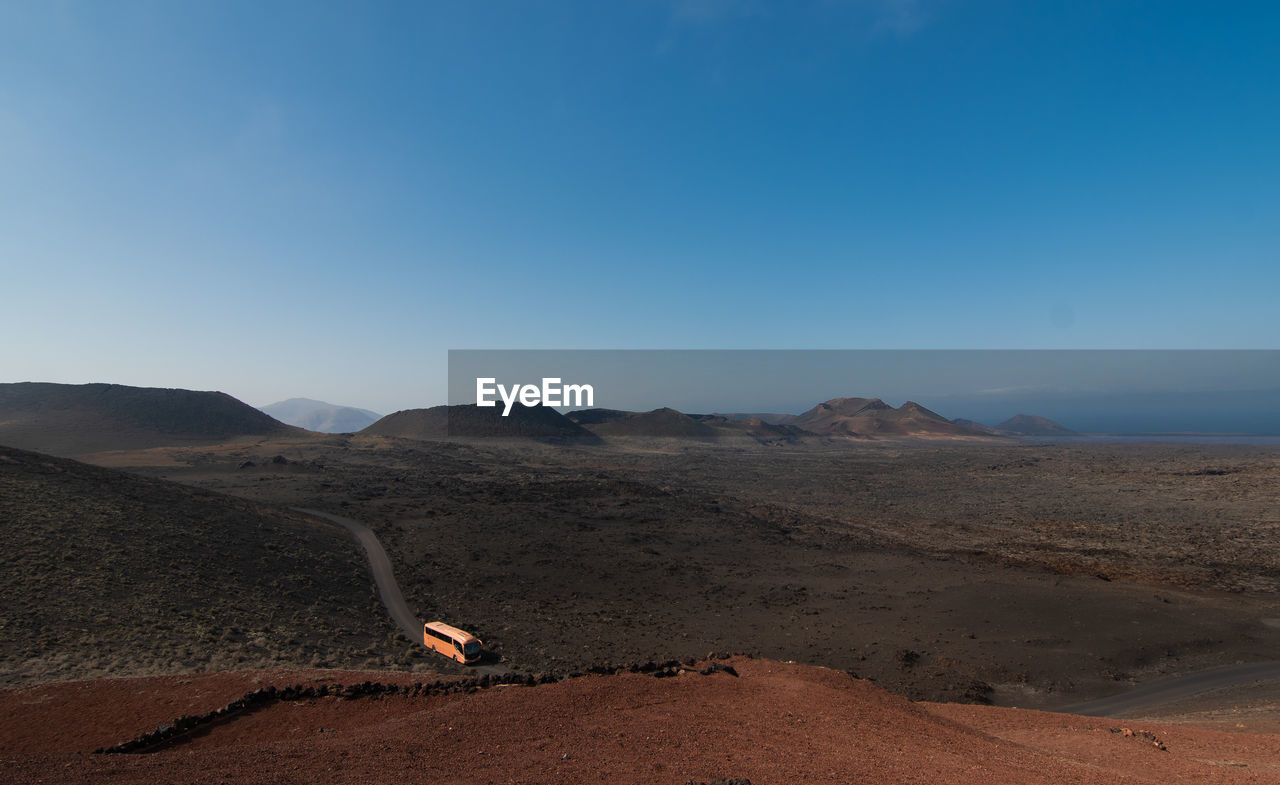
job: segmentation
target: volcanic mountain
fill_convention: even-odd
[[[262,411],[284,423],[322,433],[353,433],[367,427],[378,420],[382,416],[372,411],[346,406],[335,405],[320,401],[304,398],[293,398],[262,407]]]
[[[953,423],[940,415],[914,402],[909,401],[895,409],[878,398],[837,398],[819,404],[796,418],[792,425],[820,435],[861,438],[906,437],[936,438],[941,437],[975,437],[981,434]]]
[[[525,406],[516,402],[508,416],[503,416],[502,406],[480,407],[474,404],[443,406],[420,409],[403,410],[386,416],[362,430],[361,434],[388,436],[421,440],[441,440],[453,438],[523,438],[554,442],[594,443],[600,441],[597,436],[553,408],[541,406]]]
[[[0,684],[225,668],[316,664],[359,665],[396,651],[393,626],[377,599],[364,553],[347,531],[269,506],[169,482],[0,446],[0,590],[5,606],[0,627]]]
[[[242,436],[283,436],[299,431],[224,393],[100,384],[76,385],[26,382],[0,385],[0,444],[68,456],[104,451],[218,443]]]

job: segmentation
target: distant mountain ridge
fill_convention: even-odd
[[[243,436],[275,436],[299,433],[296,429],[224,393],[161,388],[147,388],[101,383],[75,385],[50,383],[24,382],[0,384],[0,444],[63,456],[115,450],[216,443]]]
[[[570,412],[568,417],[603,437],[640,436],[662,438],[683,438],[714,439],[745,435],[764,442],[791,441],[812,437],[869,439],[890,438],[976,438],[992,434],[976,431],[955,423],[917,403],[909,401],[896,409],[877,398],[837,398],[819,404],[800,415],[761,413],[740,413],[705,415],[685,414],[669,407],[645,412],[634,412],[606,409],[593,409]]]
[[[877,398],[852,398],[833,399],[819,404],[796,418],[792,425],[820,435],[859,438],[897,437],[972,437],[980,435],[951,421],[915,402],[909,401],[896,409]]]
[[[896,408],[877,398],[838,398],[820,403],[802,414],[687,414],[668,407],[641,412],[589,408],[564,415],[550,407],[515,405],[505,418],[501,407],[449,406],[404,410],[377,419],[374,412],[307,399],[290,399],[265,407],[293,421],[289,425],[224,393],[100,384],[74,385],[26,382],[0,385],[0,444],[68,456],[107,451],[218,443],[237,438],[303,435],[299,428],[330,433],[357,433],[425,440],[457,438],[505,438],[588,444],[616,438],[679,438],[712,442],[746,440],[767,444],[796,442],[811,439],[964,439],[1067,436],[1076,433],[1046,418],[1021,413],[993,427],[965,419],[950,420],[911,400]]]
[[[287,424],[313,431],[325,433],[352,433],[362,430],[380,419],[382,415],[372,411],[354,407],[330,404],[322,401],[304,398],[293,398],[260,407],[261,411]]]
[[[800,415],[769,413],[732,413],[717,415],[732,420],[756,419],[768,423],[792,426],[819,435],[873,438],[880,436],[984,436],[997,437],[1078,435],[1075,431],[1048,418],[1020,413],[994,426],[963,418],[949,419],[913,401],[908,401],[896,409],[877,398],[837,398],[820,404]]]

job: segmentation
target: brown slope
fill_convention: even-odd
[[[79,782],[112,781],[427,783],[443,779],[480,783],[588,782],[681,783],[740,777],[754,783],[885,783],[1106,785],[1274,782],[1280,738],[1276,734],[1216,731],[984,707],[913,704],[838,671],[736,657],[729,663],[736,673],[686,671],[666,679],[639,674],[582,677],[540,686],[483,689],[469,695],[418,695],[349,700],[333,697],[275,702],[225,721],[185,744],[145,755],[86,755],[73,748],[48,746],[46,755],[26,753],[32,746],[5,743],[16,726],[85,724],[74,702],[92,703],[92,683],[76,694],[35,696],[46,700],[24,704],[24,694],[7,693],[6,704],[22,707],[0,721],[0,743],[13,781]],[[122,702],[111,713],[156,717],[156,695],[181,693],[187,686],[145,681],[133,694],[116,692]],[[236,687],[201,679],[193,686],[218,700]],[[282,674],[278,683],[318,683],[304,674]],[[336,674],[321,685],[348,683],[362,674]],[[363,676],[373,682],[396,680],[372,672]],[[65,734],[57,740],[75,746],[79,737]],[[139,721],[128,735],[152,729]]]
[[[366,435],[378,435],[429,441],[458,438],[510,438],[557,442],[595,443],[599,438],[551,407],[537,406],[529,407],[516,403],[509,414],[504,417],[502,406],[480,407],[474,404],[430,407],[426,409],[403,410],[386,416],[359,432]]]
[[[347,532],[244,500],[35,453],[0,447],[0,595],[5,598],[0,617],[0,683],[225,668],[237,665],[306,665],[316,661],[364,664],[367,657],[389,655],[394,632],[376,596],[363,554]]]
[[[207,392],[178,389],[144,388],[110,384],[74,385],[26,382],[0,385],[0,444],[65,456],[105,451],[217,443],[244,436],[278,436],[304,433],[222,392]]]

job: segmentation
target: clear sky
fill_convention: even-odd
[[[1270,3],[899,0],[649,0],[569,3],[71,2],[0,2],[0,381],[110,382],[223,390],[256,405],[298,395],[385,411],[444,402],[447,348],[1280,348],[1280,6]]]

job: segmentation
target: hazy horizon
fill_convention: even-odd
[[[544,377],[559,377],[563,383],[590,383],[595,395],[592,406],[557,406],[563,412],[581,408],[606,408],[641,412],[667,406],[686,413],[756,413],[799,414],[830,398],[876,397],[897,408],[910,399],[950,419],[963,418],[994,425],[1017,414],[1041,415],[1083,434],[1280,434],[1280,350],[1187,351],[1093,350],[516,350],[455,350],[448,352],[449,404],[474,403],[476,377],[495,377],[502,385],[537,383]],[[441,405],[445,400],[422,400],[392,409],[376,410],[351,401],[329,401],[305,394],[260,404],[229,389],[217,388],[260,410],[297,400],[382,414]]]

